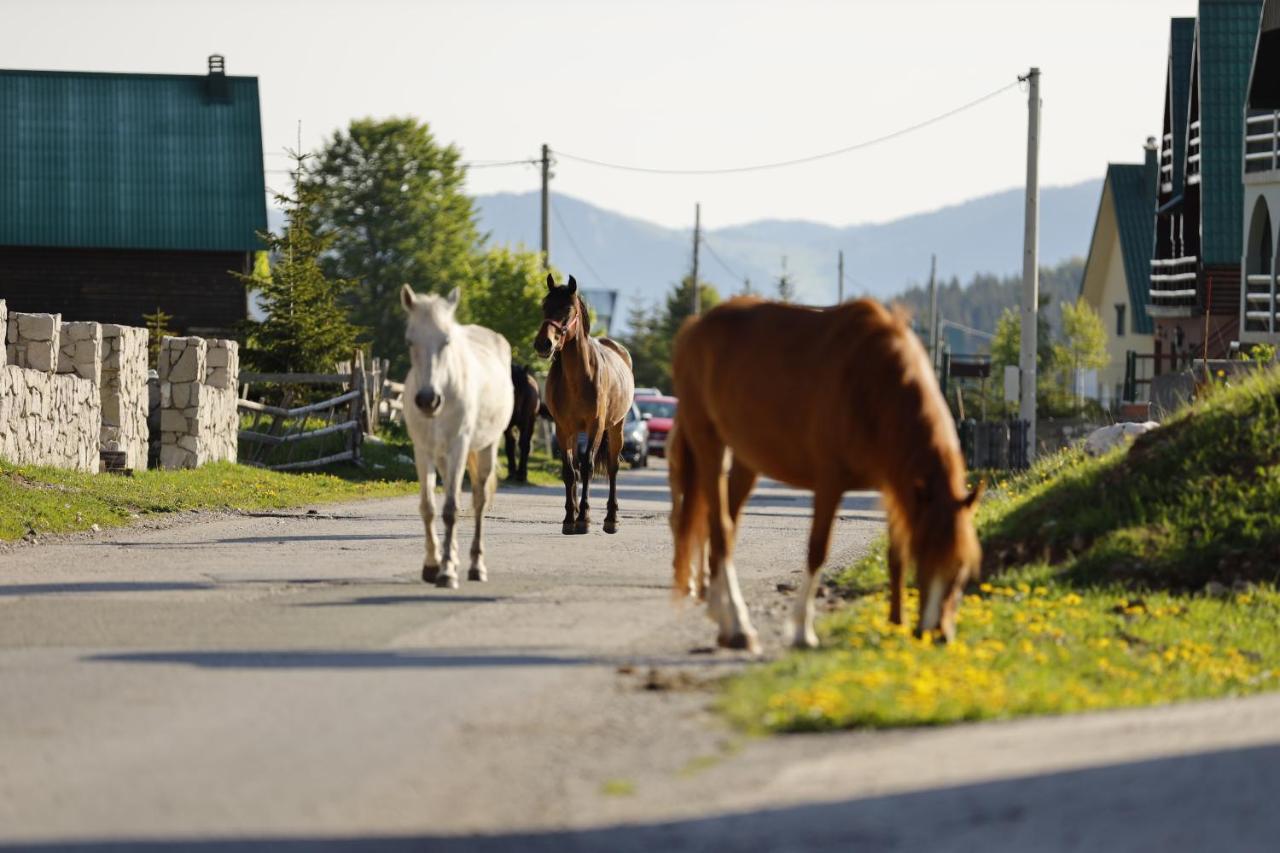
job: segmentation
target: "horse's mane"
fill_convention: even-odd
[[[579,315],[579,321],[586,336],[590,338],[591,326],[590,312],[585,301],[580,294],[575,294],[574,297]]]

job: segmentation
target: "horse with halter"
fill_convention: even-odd
[[[548,292],[542,303],[543,318],[533,343],[538,356],[552,360],[545,384],[546,405],[556,424],[557,439],[562,453],[562,474],[566,493],[565,516],[561,527],[564,534],[587,534],[590,525],[589,492],[592,470],[607,469],[610,488],[603,530],[611,534],[618,530],[617,476],[623,444],[623,423],[635,395],[631,356],[623,346],[608,338],[593,338],[590,334],[590,316],[572,275],[565,286],[558,286],[551,274],[547,276]],[[586,432],[588,440],[587,454],[579,461],[575,446],[578,432]],[[576,479],[582,478],[581,498],[575,512]]]
[[[412,365],[405,379],[404,421],[413,443],[415,463],[420,484],[420,511],[425,530],[426,552],[422,570],[422,580],[446,588],[458,588],[456,524],[464,467],[471,477],[475,523],[468,580],[487,581],[482,540],[483,519],[496,490],[498,446],[513,411],[513,391],[509,373],[511,350],[506,338],[488,328],[457,323],[454,315],[460,298],[456,287],[447,298],[417,294],[406,284],[401,291],[401,303],[407,315],[406,340]],[[435,478],[438,470],[444,480],[444,546],[438,548],[435,527]]]
[[[936,630],[951,640],[963,586],[979,569],[982,554],[971,520],[983,486],[967,490],[965,468],[956,431],[925,351],[901,315],[865,298],[823,310],[737,297],[686,323],[676,337],[672,374],[680,405],[668,447],[675,541],[674,584],[677,595],[705,595],[723,647],[758,648],[732,562],[735,532],[744,504],[760,474],[814,492],[806,581],[793,613],[794,646],[817,646],[812,617],[818,574],[827,554],[833,521],[845,490],[875,489],[881,491],[889,521],[890,621],[901,625],[905,567],[914,561],[920,594],[916,634]]]

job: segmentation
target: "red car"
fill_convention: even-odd
[[[668,396],[645,396],[636,396],[635,403],[649,424],[648,453],[659,456],[665,456],[665,448],[668,435],[671,430],[677,407],[677,398]]]

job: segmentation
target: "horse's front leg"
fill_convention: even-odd
[[[516,462],[515,449],[516,451],[515,424],[508,427],[504,434],[505,451],[507,462],[507,479],[511,481],[517,481],[521,479]]]
[[[422,448],[415,441],[414,448],[415,465],[420,485],[420,511],[425,533],[425,554],[422,569],[422,580],[428,583],[435,583],[438,574],[440,562],[436,531],[434,526],[435,512],[435,499],[434,492],[436,476],[436,470],[429,450]]]
[[[595,457],[602,435],[594,425],[588,432],[587,450],[578,461],[582,488],[581,497],[578,508],[578,516],[573,531],[578,534],[585,534],[589,532],[590,522],[590,516],[589,495]]]
[[[621,453],[623,437],[623,421],[609,428],[606,434],[605,447],[607,454],[607,466],[609,481],[609,494],[607,504],[607,512],[603,527],[605,533],[612,534],[617,532],[618,524],[617,478],[620,466]]]
[[[442,514],[444,525],[443,551],[439,573],[436,578],[436,586],[444,588],[457,588],[459,584],[457,561],[456,520],[467,451],[470,439],[469,435],[456,438],[449,447],[442,466],[444,473],[444,501]]]
[[[482,532],[485,511],[491,505],[496,486],[498,449],[496,443],[477,453],[472,475],[473,508],[475,517],[475,530],[470,552],[471,556],[471,567],[468,574],[468,580],[483,582],[487,580],[487,568],[484,562],[483,553]]]
[[[565,428],[557,423],[556,438],[561,451],[562,467],[562,478],[565,489],[565,516],[562,523],[562,533],[566,535],[574,534],[575,520],[575,473],[576,433]]]

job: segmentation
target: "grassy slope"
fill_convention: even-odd
[[[367,442],[364,447],[365,468],[347,464],[331,466],[319,473],[280,473],[242,465],[218,464],[191,471],[144,471],[130,477],[76,473],[57,469],[15,465],[0,460],[0,540],[12,540],[35,534],[61,533],[128,524],[139,516],[203,509],[261,510],[330,502],[412,494],[418,489],[410,444],[405,436],[392,432],[380,442]],[[544,454],[530,456],[529,475],[533,485],[559,484],[559,465]],[[501,462],[500,475],[505,475],[505,462]],[[509,486],[500,479],[500,489]]]
[[[1094,460],[1069,451],[1045,460],[1032,471],[997,485],[977,518],[987,557],[987,581],[970,591],[961,610],[960,641],[944,648],[887,624],[883,547],[846,571],[836,582],[853,601],[824,623],[822,652],[793,655],[732,681],[725,697],[726,712],[745,727],[784,730],[919,724],[1156,703],[1187,698],[1241,694],[1280,687],[1280,597],[1276,588],[1280,495],[1280,374],[1272,372],[1217,391],[1133,446]]]

